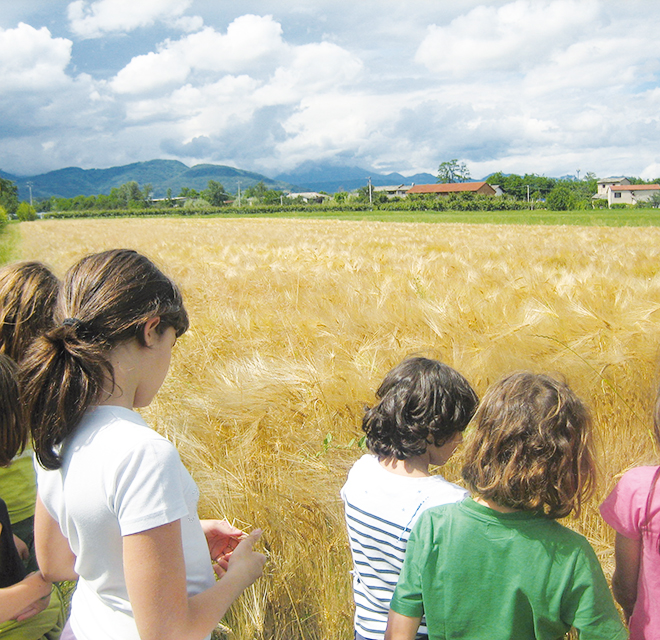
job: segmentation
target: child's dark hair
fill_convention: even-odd
[[[0,271],[0,353],[6,354],[16,362],[20,362],[30,342],[53,325],[53,315],[58,289],[58,279],[44,264],[37,262],[17,262],[3,267]]]
[[[28,432],[23,423],[21,413],[17,380],[17,364],[7,356],[0,353],[0,466],[8,466],[14,457],[23,450],[27,443]]]
[[[509,375],[491,387],[485,395],[473,421],[475,427],[465,447],[465,462],[462,474],[469,489],[480,497],[494,501],[498,505],[520,510],[542,510],[551,518],[564,517],[574,511],[578,513],[582,502],[592,493],[595,486],[595,465],[592,449],[590,416],[586,407],[567,385],[548,376],[521,372]]]
[[[376,393],[379,403],[365,412],[362,427],[365,433],[367,448],[380,458],[394,458],[404,460],[423,454],[430,443],[441,446],[451,439],[456,432],[462,432],[474,414],[478,403],[478,397],[466,379],[452,368],[438,361],[422,357],[409,357],[392,369],[385,377]]]
[[[33,342],[22,364],[20,382],[26,418],[32,434],[35,454],[41,465],[48,469],[58,469],[62,464],[57,446],[75,430],[88,408],[100,400],[102,392],[112,392],[115,377],[107,353],[118,344],[135,339],[144,346],[144,323],[157,316],[160,320],[156,328],[160,333],[173,326],[178,337],[188,329],[188,318],[179,289],[147,258],[132,250],[112,250],[84,257],[67,272],[59,295],[55,317],[55,327]]]

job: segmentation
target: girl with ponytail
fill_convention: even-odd
[[[80,640],[114,639],[121,640],[200,640],[208,637],[234,600],[261,574],[265,557],[251,548],[260,535],[259,529],[247,536],[224,521],[199,521],[197,514],[198,490],[171,443],[154,432],[133,409],[148,406],[167,375],[173,344],[188,329],[188,318],[178,287],[145,257],[131,250],[113,250],[85,257],[66,273],[55,313],[55,327],[33,343],[21,366],[21,389],[39,468],[35,531],[38,562],[47,581],[79,580],[71,605],[71,617],[63,636]]]

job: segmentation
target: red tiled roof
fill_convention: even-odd
[[[441,193],[464,192],[476,192],[488,183],[484,181],[479,182],[461,183],[430,184],[426,185],[416,185],[407,191],[408,194]]]
[[[660,184],[640,184],[636,185],[622,185],[612,186],[609,188],[613,191],[637,191],[652,190],[656,190],[660,189]]]

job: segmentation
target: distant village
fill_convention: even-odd
[[[387,199],[402,198],[412,195],[423,195],[448,196],[452,194],[470,194],[500,197],[508,194],[499,184],[491,184],[485,181],[461,182],[412,185],[403,184],[386,186],[374,186],[368,185],[370,196],[384,195]],[[632,206],[650,202],[656,193],[660,198],[660,184],[632,184],[627,177],[608,177],[597,181],[597,192],[591,196],[593,200],[606,201],[608,207],[619,204]],[[285,195],[286,198],[320,203],[333,197],[327,193],[311,192],[292,192]]]

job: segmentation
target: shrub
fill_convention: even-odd
[[[574,207],[574,196],[568,188],[564,186],[555,186],[549,194],[547,200],[548,209],[555,211],[566,211]]]
[[[17,210],[17,217],[19,221],[30,221],[37,219],[36,209],[28,203],[24,201],[19,204]]]
[[[4,229],[4,228],[7,224],[9,220],[9,216],[6,210],[3,206],[0,206],[0,229]]]

